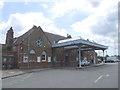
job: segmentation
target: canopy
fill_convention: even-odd
[[[79,38],[73,38],[64,40],[60,40],[59,42],[52,45],[53,48],[61,47],[65,47],[67,49],[68,48],[69,49],[74,48],[78,48],[80,45],[81,49],[85,50],[89,49],[90,51],[90,49],[99,50],[103,50],[108,49],[108,46],[102,45],[95,42],[83,39],[81,37]]]

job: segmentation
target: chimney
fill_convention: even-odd
[[[67,38],[72,38],[71,35],[67,34]]]
[[[14,33],[12,27],[7,31],[6,38],[6,44],[8,45],[12,45],[13,43],[13,37]]]
[[[34,25],[33,25],[32,29],[36,29],[38,27]]]

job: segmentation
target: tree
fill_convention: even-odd
[[[109,55],[106,55],[106,57],[109,57]]]

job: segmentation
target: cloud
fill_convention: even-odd
[[[100,2],[90,2],[92,6],[96,8],[97,7],[99,6]]]
[[[99,35],[103,35],[103,36],[105,35],[110,36],[114,36],[117,30],[117,19],[118,21],[117,12],[117,3],[109,2],[109,6],[108,4],[105,4],[105,2],[103,2],[94,13],[90,15],[86,18],[81,21],[79,21],[71,25],[71,26],[73,29],[74,30],[79,32],[79,30],[86,30],[84,31]],[[105,5],[107,6],[104,6]]]
[[[4,4],[3,0],[0,0],[0,9],[3,8]]]
[[[0,24],[0,30],[1,34],[0,37],[0,41],[2,44],[4,40],[3,39],[3,35],[5,40],[5,35],[8,29],[12,26],[14,30],[15,34],[15,37],[17,37],[21,35],[27,31],[31,28],[32,28],[33,25],[40,26],[41,26],[41,29],[42,27],[44,31],[50,32],[62,35],[66,35],[65,32],[66,34],[66,30],[64,29],[58,29],[58,28],[54,26],[53,21],[45,17],[44,17],[43,13],[37,13],[29,12],[31,13],[26,13],[22,14],[18,13],[10,15],[9,20],[6,22],[4,22]]]
[[[54,13],[53,18],[55,18],[60,17],[69,12],[70,13],[72,13],[76,11],[77,12],[83,11],[87,13],[91,13],[95,11],[93,10],[96,10],[96,6],[97,8],[100,4],[100,0],[99,2],[98,0],[94,2],[93,0],[87,1],[89,0],[60,0],[59,2],[59,0],[55,2],[51,10],[50,11],[53,15]]]
[[[90,13],[90,15],[84,19],[80,21],[73,23],[71,26],[73,30],[74,31],[78,33],[80,33],[81,36],[86,38],[90,38],[90,40],[93,40],[104,45],[109,45],[109,50],[108,48],[109,54],[115,55],[114,54],[116,53],[114,52],[110,52],[113,51],[118,51],[116,47],[117,47],[118,43],[117,44],[117,39],[118,35],[117,37],[118,19],[118,5],[117,7],[118,3],[117,0],[115,1],[110,0],[108,4],[108,1],[105,0],[98,4],[96,10],[95,8],[93,13]]]
[[[43,8],[47,9],[48,7],[48,5],[46,4],[42,4],[40,5],[44,7]]]

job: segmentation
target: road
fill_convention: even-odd
[[[116,63],[110,63],[112,64],[107,64],[102,66],[96,67],[89,67],[82,69],[52,69],[38,72],[30,73],[18,76],[7,78],[2,80],[2,87],[5,88],[118,88],[118,64]]]

